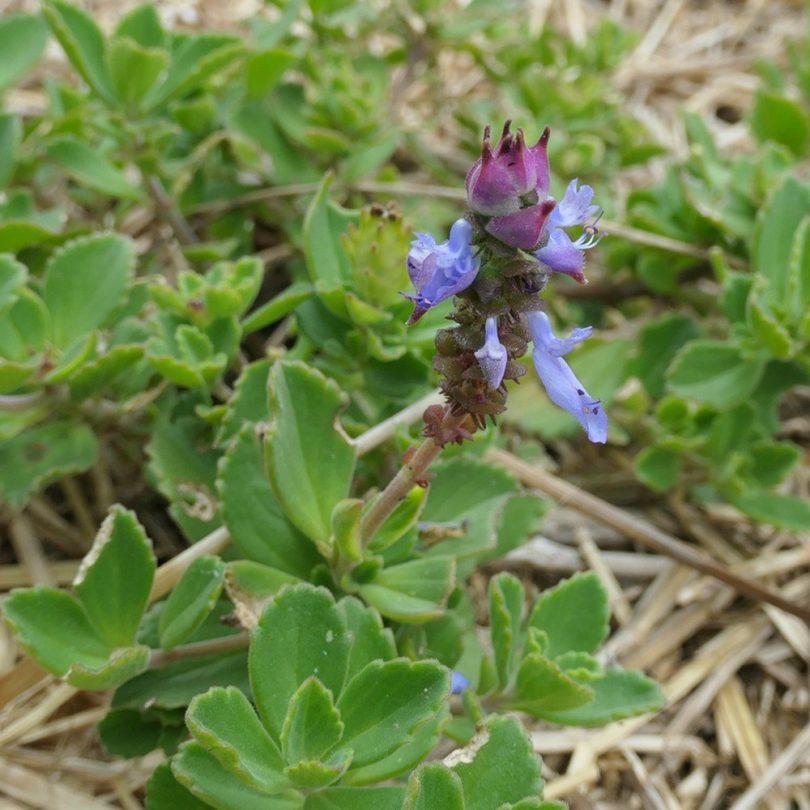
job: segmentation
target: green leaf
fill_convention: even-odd
[[[243,334],[248,335],[280,320],[291,312],[301,303],[309,299],[315,293],[312,285],[306,282],[294,282],[278,294],[246,316],[242,323]]]
[[[782,95],[761,89],[756,94],[751,115],[751,130],[760,141],[774,141],[788,147],[798,158],[803,155],[810,136],[810,120],[799,104]]]
[[[303,761],[286,767],[284,771],[285,775],[298,786],[309,788],[321,788],[332,784],[340,779],[345,773],[351,761],[351,752],[348,751],[330,759],[328,763],[315,760]]]
[[[666,448],[650,446],[643,449],[636,457],[634,461],[634,469],[637,476],[643,483],[655,490],[661,492],[666,491],[674,486],[678,481],[681,469],[681,457],[676,453]]]
[[[136,199],[140,197],[140,190],[131,183],[125,174],[95,148],[83,141],[71,136],[61,136],[48,144],[47,155],[53,160],[81,185],[115,198]]]
[[[589,675],[584,684],[594,692],[594,700],[581,706],[564,711],[544,711],[544,718],[550,721],[566,725],[587,726],[598,726],[618,720],[657,710],[663,707],[664,701],[659,685],[636,670],[607,669],[603,676],[595,679]]]
[[[810,308],[810,216],[806,216],[802,221],[794,236],[790,259],[788,282],[788,314],[792,322],[796,324],[801,324],[803,319],[807,319],[807,313]],[[805,337],[810,337],[806,332]]]
[[[0,312],[2,312],[17,300],[17,291],[25,284],[28,274],[27,267],[18,261],[10,254],[0,254]]]
[[[153,715],[147,715],[134,709],[112,709],[98,725],[99,737],[106,750],[113,755],[129,758],[144,756],[158,747],[163,727],[159,719]]]
[[[589,702],[594,696],[594,692],[587,686],[580,684],[561,671],[560,667],[540,653],[531,653],[521,661],[515,686],[514,697],[509,700],[510,707],[530,714],[536,717],[546,717],[548,712],[560,711],[575,708]]]
[[[444,810],[465,810],[463,790],[461,781],[457,774],[445,766],[439,763],[427,763],[412,773],[408,785],[408,792],[402,810],[436,810],[440,808]]]
[[[748,456],[751,464],[749,473],[759,486],[766,487],[773,486],[781,482],[798,463],[802,456],[802,452],[798,446],[788,442],[762,442],[750,448]]]
[[[453,768],[461,779],[465,802],[464,810],[497,810],[505,803],[518,801],[529,796],[540,796],[542,788],[539,759],[535,754],[525,729],[516,718],[507,716],[490,716],[466,750],[453,757],[460,763]],[[466,755],[467,751],[474,757],[471,762]]]
[[[234,385],[233,394],[229,400],[226,412],[216,439],[216,444],[222,444],[245,428],[247,422],[258,423],[266,422],[269,417],[268,396],[267,392],[269,372],[273,361],[267,358],[253,362],[245,367]]]
[[[793,238],[802,220],[810,209],[810,185],[789,174],[776,189],[759,213],[753,239],[752,252],[753,269],[768,281],[767,292],[769,301],[775,305],[784,305],[788,288],[790,269],[790,257]]]
[[[272,806],[267,793],[254,788],[228,770],[198,742],[193,741],[183,745],[178,753],[172,758],[171,765],[172,771],[176,779],[195,796],[218,810],[268,810],[269,805],[274,810],[301,810],[301,797],[296,793],[273,795]],[[176,810],[185,810],[185,806],[179,805]]]
[[[148,665],[151,651],[147,646],[136,646],[115,649],[103,664],[92,664],[82,661],[73,663],[65,676],[65,680],[72,685],[84,690],[106,690],[128,681],[146,670]]]
[[[421,518],[422,524],[436,524],[440,528],[442,524],[464,529],[462,536],[435,543],[427,553],[431,556],[455,555],[463,559],[476,557],[483,552],[493,549],[497,540],[497,525],[500,511],[509,495],[514,494],[518,488],[515,479],[501,468],[474,458],[459,457],[433,467],[434,476],[430,485],[427,502]]]
[[[455,559],[449,556],[443,557],[428,557],[385,568],[369,584],[361,585],[358,589],[363,598],[379,610],[384,616],[400,621],[425,621],[436,618],[442,613],[447,598],[455,586]]]
[[[348,682],[369,663],[378,660],[387,661],[396,657],[397,652],[393,634],[390,628],[384,627],[379,613],[352,596],[346,596],[338,602],[338,608],[343,615],[351,642],[346,673],[346,682]]]
[[[271,484],[288,518],[297,528],[314,541],[324,543],[331,536],[331,512],[337,503],[348,496],[356,459],[356,450],[339,425],[337,417],[345,401],[338,387],[321,374],[299,362],[279,362],[273,367],[270,377],[270,404],[274,422],[266,438],[266,462]]]
[[[210,805],[199,800],[177,781],[172,772],[170,762],[162,762],[155,770],[147,783],[146,790],[146,810],[195,810],[210,810]]]
[[[402,810],[404,789],[400,787],[333,787],[308,795],[303,810]]]
[[[65,676],[73,664],[79,661],[89,667],[103,667],[108,661],[111,651],[110,646],[99,637],[79,603],[68,593],[50,588],[40,587],[29,589],[15,590],[3,604],[3,611],[8,622],[24,649],[47,670],[59,676]]]
[[[330,200],[328,196],[333,177],[326,175],[310,205],[304,221],[304,249],[307,267],[311,280],[329,290],[337,288],[351,279],[351,262],[341,242],[341,237],[349,223],[358,220],[358,214],[342,208]]]
[[[59,477],[84,471],[95,463],[97,454],[97,440],[92,431],[85,425],[67,421],[59,421],[31,428],[10,439],[0,443],[0,491],[9,504],[16,508],[23,507],[32,493]]]
[[[53,340],[57,346],[64,347],[104,324],[123,300],[134,270],[135,256],[133,243],[128,238],[114,234],[100,234],[74,240],[53,254],[47,265],[44,286],[44,299],[50,313]]]
[[[186,707],[195,696],[214,686],[236,686],[244,692],[249,691],[246,662],[247,652],[241,650],[231,653],[222,653],[176,661],[164,667],[152,669],[129,681],[119,688],[114,696],[113,705],[119,708],[133,708],[142,709],[148,707],[171,710]]]
[[[646,324],[639,335],[639,346],[638,355],[632,364],[632,370],[641,380],[651,397],[660,399],[664,392],[666,371],[679,348],[697,336],[699,332],[694,320],[689,316],[679,313],[669,313]]]
[[[791,356],[793,347],[790,335],[787,330],[778,320],[764,299],[764,293],[754,288],[748,297],[746,311],[748,325],[755,340],[778,359],[787,359]]]
[[[270,92],[278,83],[287,69],[297,61],[296,55],[290,51],[274,48],[257,52],[251,56],[247,63],[245,80],[246,94],[248,98],[261,98]]]
[[[285,762],[292,764],[309,761],[320,761],[335,748],[340,741],[343,734],[344,725],[334,703],[333,694],[314,676],[307,679],[292,696],[280,735],[283,754]]]
[[[288,521],[265,475],[260,442],[254,429],[248,425],[241,432],[220,462],[217,484],[221,499],[222,515],[236,547],[247,558],[281,570],[300,578],[308,578],[310,571],[321,559],[311,541]]]
[[[338,502],[332,512],[331,519],[332,533],[328,545],[336,550],[340,564],[354,565],[363,560],[363,545],[360,534],[360,523],[364,502],[359,499],[348,498]]]
[[[570,651],[594,652],[606,638],[609,630],[609,609],[606,591],[596,575],[590,571],[563,581],[553,588],[544,592],[536,602],[529,618],[529,625],[546,633],[549,642],[544,653],[551,659]]]
[[[804,499],[795,496],[779,494],[765,490],[749,489],[729,499],[735,506],[748,515],[758,521],[789,530],[798,531],[810,531],[810,504]]]
[[[94,628],[110,647],[129,646],[133,642],[150,594],[156,568],[156,563],[150,542],[134,513],[116,505],[111,510],[102,525],[89,552],[83,560],[74,582],[76,595]]]
[[[22,137],[22,127],[18,115],[0,114],[0,189],[4,188],[13,175],[16,156]]]
[[[723,410],[745,400],[757,386],[764,370],[764,361],[760,358],[745,358],[737,346],[731,343],[709,340],[697,340],[687,344],[679,351],[668,372],[669,388],[676,393],[713,405]]]
[[[265,609],[253,634],[249,657],[250,677],[258,711],[265,725],[275,739],[279,739],[286,716],[290,699],[303,682],[314,675],[334,694],[338,694],[343,684],[351,641],[342,615],[328,590],[307,585],[285,588]]]
[[[521,628],[524,609],[525,593],[522,585],[518,579],[509,573],[503,572],[492,578],[489,584],[489,601],[490,633],[498,678],[501,689],[505,689],[513,673],[516,659],[519,654],[521,642]]]
[[[91,88],[105,101],[111,102],[114,96],[106,61],[105,44],[103,34],[89,15],[81,9],[62,0],[43,0],[43,12],[54,36],[57,38],[73,66]]]
[[[48,37],[48,29],[39,15],[11,14],[0,20],[0,52],[3,56],[0,66],[0,93],[27,73],[39,59],[45,47]]]
[[[129,37],[116,37],[111,40],[108,57],[111,80],[116,96],[127,108],[138,109],[145,97],[154,86],[165,70],[169,61],[168,53],[161,48],[145,48]]]
[[[396,659],[388,662],[376,661],[368,665],[349,682],[336,704],[344,724],[344,731],[341,746],[354,751],[353,768],[376,762],[405,744],[416,727],[433,717],[448,698],[450,691],[450,676],[448,670],[435,663],[425,662],[412,662],[405,659]]]
[[[199,35],[175,35],[170,66],[163,82],[152,90],[146,97],[143,105],[145,109],[153,109],[187,93],[203,84],[211,77],[221,72],[231,63],[243,53],[244,48],[239,39],[233,36],[216,34],[201,34]]]
[[[393,545],[415,526],[421,514],[426,502],[427,491],[424,487],[414,486],[410,491],[396,506],[394,510],[382,523],[368,542],[368,548],[372,551],[378,552],[383,551]]]
[[[128,370],[144,356],[144,349],[142,345],[129,344],[109,347],[104,353],[86,361],[69,377],[68,382],[74,401],[84,399],[114,384],[124,372]]]
[[[300,579],[277,569],[250,560],[237,560],[227,564],[224,583],[229,599],[233,602],[237,617],[242,625],[247,628],[255,627],[266,604],[286,585],[294,585],[299,583]]]
[[[225,569],[223,562],[217,556],[205,555],[193,561],[171,593],[161,613],[159,622],[160,640],[162,648],[171,648],[188,639],[212,611],[222,591]]]
[[[121,38],[127,37],[131,39],[143,48],[154,48],[163,47],[166,42],[166,36],[161,24],[157,8],[151,3],[146,3],[134,8],[121,18],[114,31],[114,36]]]
[[[262,726],[253,708],[242,692],[234,687],[222,688],[216,687],[194,698],[187,711],[186,720],[189,729],[194,737],[227,771],[257,790],[271,794],[280,792],[289,787],[289,781],[281,774],[284,766],[280,752],[274,741]]]

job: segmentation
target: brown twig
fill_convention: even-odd
[[[179,660],[218,653],[230,652],[248,647],[250,639],[249,633],[242,633],[237,635],[232,635],[183,645],[167,650],[155,650],[150,654],[149,665],[150,669],[158,668]]]
[[[155,176],[148,176],[147,181],[147,187],[160,215],[168,222],[180,243],[184,245],[196,244],[199,240],[196,234],[167,192],[159,178]]]
[[[692,568],[717,579],[730,586],[739,593],[761,602],[766,602],[798,617],[810,626],[810,610],[789,600],[769,589],[717,562],[706,553],[671,536],[651,525],[559,478],[535,466],[530,465],[506,451],[493,448],[486,453],[490,460],[505,467],[528,485],[536,488],[587,515],[614,528],[629,538],[655,551],[666,555]]]

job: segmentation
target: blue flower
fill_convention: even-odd
[[[549,235],[546,244],[535,251],[534,255],[551,270],[569,275],[580,283],[586,283],[584,272],[584,252],[596,246],[602,237],[595,226],[601,216],[601,207],[592,204],[594,191],[590,186],[584,185],[578,188],[578,180],[573,180],[567,188],[563,198],[550,214],[546,223],[546,230]],[[582,235],[573,241],[563,228],[585,225]],[[594,220],[586,225],[589,220]]]
[[[500,341],[498,333],[497,317],[490,317],[486,319],[485,332],[485,344],[474,354],[490,389],[496,389],[502,384],[507,362],[507,351],[505,347]]]
[[[528,314],[529,326],[534,345],[533,358],[536,370],[551,400],[577,418],[592,442],[603,443],[607,441],[608,419],[600,401],[592,399],[563,357],[592,333],[591,327],[575,329],[568,338],[559,339],[553,334],[550,320],[544,312],[536,311]]]
[[[479,259],[473,255],[471,246],[472,226],[463,218],[456,221],[451,228],[448,240],[438,245],[430,234],[417,233],[407,259],[409,277],[417,291],[415,295],[405,295],[416,304],[407,324],[413,324],[435,305],[463,291],[473,283],[480,267]]]
[[[463,691],[471,686],[470,681],[460,672],[453,670],[451,677],[451,693],[455,695],[459,694]]]

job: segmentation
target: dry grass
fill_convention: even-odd
[[[548,797],[565,799],[573,809],[641,808],[699,810],[722,808],[810,809],[810,629],[805,622],[763,601],[740,598],[736,590],[671,559],[664,549],[651,553],[640,536],[620,530],[605,515],[583,514],[581,502],[573,497],[554,510],[544,523],[543,535],[493,567],[517,571],[530,587],[541,588],[582,567],[594,568],[609,586],[617,624],[605,652],[606,659],[645,669],[661,681],[669,702],[662,712],[592,731],[564,730],[539,724],[532,732],[536,750],[543,755]],[[726,151],[750,147],[741,118],[758,83],[754,68],[758,58],[784,59],[784,42],[806,26],[801,1],[749,0],[704,2],[637,0],[526,0],[532,29],[551,21],[575,39],[600,16],[608,15],[643,33],[637,47],[616,73],[616,82],[630,94],[632,112],[676,157],[687,151],[681,116],[684,109],[701,113]],[[142,807],[144,784],[160,756],[138,761],[110,761],[100,747],[93,727],[103,715],[110,695],[76,691],[48,676],[16,649],[13,639],[0,627],[0,810],[17,807],[57,810]],[[611,453],[617,479],[604,488],[606,500],[620,500],[627,518],[698,546],[738,578],[768,589],[800,607],[810,604],[810,539],[753,525],[731,509],[701,510],[674,497],[653,504],[636,496],[619,450]],[[69,582],[88,539],[87,521],[97,519],[111,493],[88,505],[80,489],[69,484],[56,504],[39,499],[8,534],[17,562],[0,567],[0,591],[32,582],[58,584]],[[262,6],[257,0],[171,0],[160,5],[169,25],[229,29]],[[136,1],[84,0],[107,27]],[[7,102],[17,110],[36,109],[41,102],[34,84],[10,94]],[[661,166],[630,170],[620,178],[619,196],[647,181]],[[798,414],[783,430],[807,445],[810,419]],[[0,12],[35,7],[36,2],[0,0]],[[795,478],[794,490],[807,495],[810,479],[806,471]],[[59,49],[53,48],[44,69],[61,71]],[[577,479],[586,472],[566,463],[560,477]],[[460,90],[475,87],[476,76],[461,73]],[[481,572],[472,583],[482,590],[488,572]],[[164,567],[163,579],[171,580],[172,564]],[[599,483],[583,481],[584,489],[593,490]],[[527,483],[537,488],[539,479],[526,476]]]

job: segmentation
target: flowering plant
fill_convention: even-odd
[[[539,296],[553,273],[562,273],[584,284],[585,252],[598,244],[602,235],[596,227],[602,210],[592,203],[594,189],[573,179],[559,202],[549,195],[548,127],[534,146],[527,147],[522,129],[512,134],[507,120],[499,142],[493,151],[488,127],[484,133],[482,153],[466,177],[469,212],[451,226],[449,240],[438,244],[430,234],[418,233],[408,256],[408,271],[417,293],[408,296],[415,304],[409,323],[415,323],[431,308],[454,295],[458,303],[449,317],[459,325],[439,332],[436,340],[437,356],[433,364],[443,377],[442,389],[455,410],[471,414],[478,423],[505,410],[505,380],[517,379],[526,372],[518,361],[532,341],[534,366],[552,401],[576,417],[592,442],[603,443],[607,441],[608,419],[600,401],[591,397],[563,357],[591,334],[591,327],[575,329],[568,338],[556,338]],[[582,228],[582,233],[572,240],[569,228]]]

